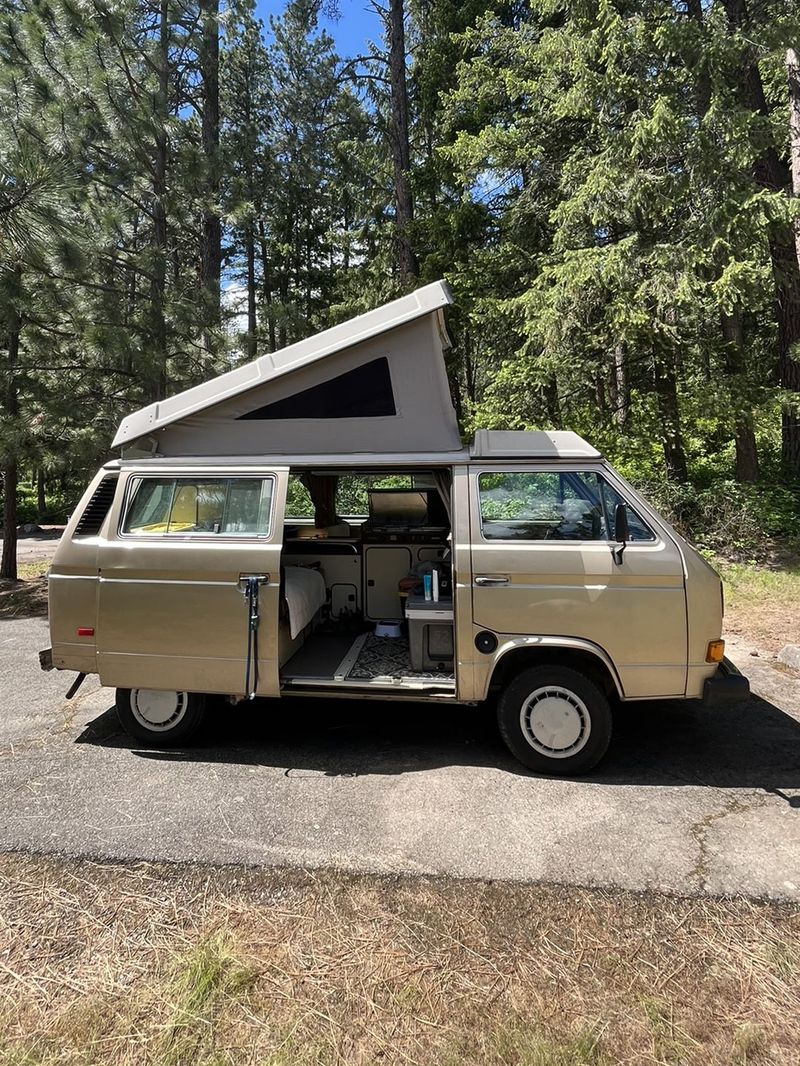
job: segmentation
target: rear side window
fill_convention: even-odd
[[[114,474],[104,476],[94,492],[76,525],[73,536],[97,536],[113,502],[119,475]]]
[[[199,534],[209,536],[266,536],[270,533],[274,478],[240,478],[188,477],[174,478],[134,477],[130,489],[122,533],[135,536],[182,536]]]
[[[614,539],[614,511],[616,504],[625,502],[600,474],[593,472],[539,472],[482,473],[479,480],[482,537],[488,540],[517,540],[530,541],[561,540],[584,541]],[[634,541],[654,541],[654,535],[638,515],[626,504],[629,519],[630,539]]]

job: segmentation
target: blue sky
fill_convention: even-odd
[[[337,50],[341,56],[348,57],[365,53],[365,42],[370,39],[378,39],[381,32],[381,25],[377,16],[366,0],[337,0],[341,18],[334,20],[323,16],[321,24],[336,40]],[[256,12],[268,29],[270,15],[280,15],[285,6],[285,0],[256,0]]]

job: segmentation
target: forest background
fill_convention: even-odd
[[[0,432],[4,533],[0,577],[16,578],[16,528],[21,521],[63,522],[126,413],[443,276],[452,285],[450,379],[461,428],[570,428],[589,438],[707,550],[754,559],[798,537],[800,502],[800,5],[787,0],[373,0],[376,33],[361,54],[340,56],[326,26],[339,15],[334,2],[291,0],[266,28],[246,0],[0,0]]]

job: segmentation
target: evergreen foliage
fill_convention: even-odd
[[[673,486],[664,497],[707,501],[734,481],[750,501],[785,485],[770,531],[792,532],[800,473],[800,109],[800,10],[787,0],[385,0],[382,35],[363,56],[341,57],[320,23],[322,0],[291,0],[266,29],[245,0],[0,0],[0,449],[5,505],[2,576],[13,577],[17,487],[28,477],[44,495],[70,502],[107,450],[114,428],[124,413],[365,309],[419,283],[445,276],[455,291],[449,371],[462,428],[570,426],[590,438],[633,477]],[[708,505],[688,509],[702,525]]]

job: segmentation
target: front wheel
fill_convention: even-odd
[[[148,689],[116,689],[116,711],[122,727],[132,736],[149,744],[160,746],[184,743],[199,729],[204,716],[205,698],[202,694]]]
[[[612,724],[611,710],[606,696],[594,682],[572,668],[557,666],[537,666],[524,670],[509,682],[498,701],[497,712],[499,729],[505,743],[520,762],[538,773],[563,776],[578,774],[592,769],[604,756],[610,743]]]

